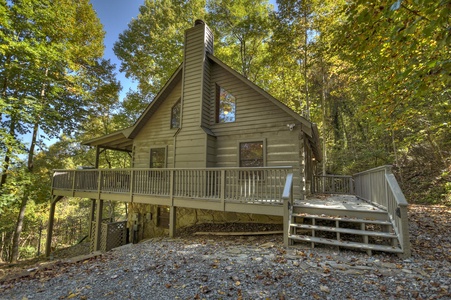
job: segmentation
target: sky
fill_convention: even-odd
[[[116,78],[121,82],[122,88],[120,97],[123,99],[130,88],[135,89],[137,84],[133,82],[125,77],[125,74],[119,72],[120,62],[113,52],[113,47],[118,38],[119,34],[123,32],[127,27],[129,22],[138,15],[139,8],[144,2],[144,0],[90,0],[100,20],[104,27],[106,34],[104,42],[105,44],[104,59],[110,59],[112,63],[116,64],[117,74]]]
[[[120,95],[120,99],[123,99],[130,88],[135,89],[137,84],[131,80],[126,78],[125,75],[119,72],[120,62],[113,52],[113,47],[118,38],[119,34],[123,32],[127,27],[132,18],[136,18],[139,12],[139,8],[144,2],[144,0],[90,0],[106,32],[105,41],[104,39],[105,46],[104,59],[110,59],[112,63],[116,64],[117,75],[116,78],[121,82],[122,88]],[[268,1],[276,7],[275,0]]]

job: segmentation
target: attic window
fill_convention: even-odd
[[[216,123],[222,123],[235,122],[236,108],[236,98],[232,94],[228,92],[223,88],[216,84]]]
[[[171,115],[171,128],[180,128],[181,105],[181,101],[179,99],[173,107],[172,106]]]

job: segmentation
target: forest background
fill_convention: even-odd
[[[41,255],[48,218],[52,170],[94,165],[94,151],[81,145],[81,141],[113,132],[131,125],[182,61],[183,38],[184,30],[191,27],[196,19],[204,19],[215,34],[215,55],[244,76],[257,84],[295,111],[318,124],[322,138],[323,160],[319,172],[335,174],[349,174],[385,164],[394,164],[397,178],[409,202],[451,205],[451,7],[450,0],[387,0],[375,1],[351,0],[279,0],[276,9],[266,1],[235,0],[145,0],[136,16],[115,43],[114,52],[121,61],[120,70],[139,84],[135,90],[129,90],[124,100],[118,99],[121,87],[110,61],[102,59],[104,47],[104,30],[89,0],[0,0],[0,261],[15,261]],[[54,240],[52,244],[63,247],[76,243],[87,234],[89,203],[80,199],[67,199],[57,206]],[[102,153],[100,168],[130,167],[130,158],[126,154],[107,151]],[[116,219],[127,211],[123,204],[108,202],[104,214]]]

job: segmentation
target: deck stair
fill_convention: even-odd
[[[292,245],[302,242],[306,242],[311,244],[312,248],[317,244],[323,244],[346,248],[360,249],[365,251],[370,255],[375,251],[390,252],[399,254],[403,252],[399,245],[397,236],[389,219],[387,212],[380,210],[354,210],[334,208],[327,208],[323,207],[319,208],[303,205],[293,205],[290,209],[289,241]]]

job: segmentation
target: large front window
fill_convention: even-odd
[[[166,148],[152,148],[150,152],[150,168],[165,168],[166,166]]]
[[[223,88],[218,85],[216,87],[216,123],[222,123],[235,122],[236,112],[236,98],[230,93]]]
[[[264,144],[262,140],[257,142],[240,142],[240,167],[264,167]]]

